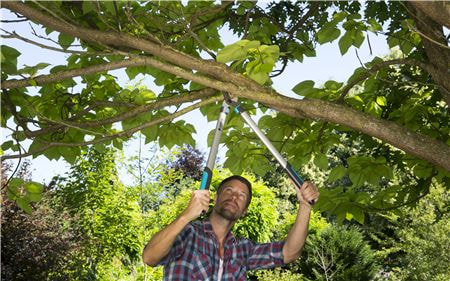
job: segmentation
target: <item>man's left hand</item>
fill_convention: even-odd
[[[320,194],[318,190],[318,189],[314,183],[309,181],[305,181],[301,187],[300,186],[300,190],[294,183],[297,193],[297,197],[301,205],[306,204],[307,206],[311,206],[311,202],[312,204],[316,203],[319,198]]]

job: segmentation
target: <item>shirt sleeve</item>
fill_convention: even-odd
[[[266,269],[280,266],[284,265],[283,256],[282,250],[284,245],[284,241],[269,243],[259,244],[249,241],[249,254],[247,260],[247,265],[249,270]]]
[[[158,264],[159,265],[166,265],[180,258],[183,254],[185,250],[186,246],[186,240],[187,242],[192,233],[192,227],[189,223],[178,235],[175,240],[169,252]]]

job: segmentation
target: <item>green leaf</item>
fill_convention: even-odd
[[[365,111],[369,113],[374,116],[378,117],[380,116],[382,112],[382,108],[374,101],[372,101],[367,105],[366,106]]]
[[[59,147],[58,150],[59,151],[59,155],[63,157],[65,161],[66,161],[70,164],[75,164],[77,158],[80,154],[79,148],[67,147]]]
[[[381,106],[385,106],[386,104],[386,97],[382,96],[378,96],[376,99],[376,103]]]
[[[352,30],[350,31],[346,31],[346,32],[340,39],[338,43],[340,49],[341,55],[344,55],[348,50],[352,44],[353,42],[352,34],[354,31]]]
[[[25,183],[24,187],[28,192],[33,193],[42,193],[43,191],[43,185],[39,183],[35,182],[31,181],[33,182],[29,182]]]
[[[117,138],[113,140],[113,146],[118,149],[121,150],[123,149],[123,140],[122,140],[118,138]],[[155,125],[154,127],[156,127]]]
[[[364,224],[364,220],[365,216],[363,211],[360,207],[356,206],[352,206],[352,207],[349,211],[352,215],[353,219],[354,219],[361,224]]]
[[[333,14],[333,18],[332,22],[335,24],[338,24],[336,23],[340,22],[345,19],[348,15],[348,13],[344,11],[342,12],[335,13]],[[352,16],[354,15],[349,15]]]
[[[34,79],[30,79],[28,80],[30,84],[31,85],[36,87],[37,86],[38,86],[36,81]]]
[[[153,101],[156,97],[155,93],[153,91],[146,89],[139,91],[138,95],[135,98],[135,103],[138,105],[143,105],[150,102],[151,101]]]
[[[432,167],[427,165],[428,164],[417,164],[419,165],[415,165],[413,169],[413,172],[417,177],[422,178],[427,178],[431,176],[433,171]]]
[[[351,182],[352,180],[353,186],[361,186],[364,184],[365,180],[362,173],[360,169],[354,170],[350,169],[349,171],[349,175]]]
[[[341,166],[336,166],[338,167],[333,168],[330,173],[328,177],[328,180],[331,182],[333,182],[340,179],[344,176],[346,175],[347,171],[345,167]]]
[[[116,14],[115,11],[114,2],[112,1],[101,1],[102,5],[106,7],[106,9],[110,14],[114,15]]]
[[[301,96],[304,96],[305,94],[306,93],[312,89],[313,89],[315,83],[311,80],[306,80],[297,84],[292,90],[295,93]]]
[[[324,87],[330,90],[336,91],[340,89],[342,87],[343,83],[340,83],[332,80],[328,80],[330,81],[325,82],[324,86],[326,86]]]
[[[19,178],[12,178],[10,181],[8,186],[16,188],[21,187],[24,183],[25,181],[23,179]]]
[[[323,44],[329,42],[330,42],[338,38],[340,34],[340,30],[333,25],[331,25],[325,24],[323,28],[316,33],[317,40],[319,44]]]
[[[241,40],[225,47],[221,50],[218,52],[217,59],[218,62],[226,63],[231,61],[243,59],[247,57],[248,50],[256,48],[260,46],[260,41]]]
[[[14,142],[10,140],[11,141],[7,141],[2,144],[1,147],[2,150],[5,151],[9,150],[14,144]]]
[[[324,154],[317,154],[319,155],[315,155],[314,160],[314,164],[320,168],[321,169],[326,170],[328,167],[328,159],[326,155]]]
[[[208,105],[200,108],[200,113],[201,111],[202,115],[207,117],[207,121],[210,122],[214,120],[217,120],[219,116],[220,110],[222,104],[220,103],[216,103],[214,104]]]
[[[241,47],[236,45],[229,45],[224,48],[220,51],[218,53],[217,57],[217,61],[220,62],[224,63],[245,58],[247,55],[247,51]]]
[[[2,57],[1,66],[2,73],[13,74],[17,73],[17,59],[18,57],[21,53],[15,49],[6,45],[2,45],[0,51],[1,49],[1,59]]]
[[[43,198],[43,194],[41,193],[30,193],[26,195],[27,200],[29,200],[29,202],[38,202]]]
[[[93,4],[95,4],[91,1],[83,1],[82,4],[82,9],[84,14],[87,14],[92,11],[95,11],[94,8]]]
[[[40,63],[34,66],[27,66],[19,70],[18,69],[18,73],[25,74],[29,74],[30,76],[34,76],[37,72],[37,71],[45,68],[51,64],[45,63]]]
[[[353,45],[357,47],[358,49],[361,46],[365,38],[363,31],[357,30],[354,35],[353,40]]]
[[[253,80],[262,85],[269,79],[269,74],[265,72],[250,72],[250,74],[248,76]]]
[[[64,33],[60,33],[58,39],[59,44],[60,44],[63,49],[66,49],[74,42],[75,38],[71,36]]]
[[[16,201],[17,204],[19,208],[26,212],[27,214],[31,214],[32,213],[32,209],[27,198],[18,198]]]
[[[138,67],[127,67],[125,70],[126,74],[127,74],[129,79],[131,80],[135,78],[138,74],[145,73],[146,71],[146,67],[144,66],[140,66]]]
[[[378,31],[382,31],[382,26],[374,19],[369,19],[368,22],[370,24],[369,31],[375,32]]]

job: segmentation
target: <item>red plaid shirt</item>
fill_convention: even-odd
[[[207,280],[214,281],[218,280],[219,263],[220,259],[219,252],[219,244],[216,238],[209,220],[193,222],[187,225],[177,237],[169,253],[159,264],[164,266],[164,280],[187,280],[191,281],[198,280],[202,281]],[[247,239],[241,238],[235,238],[233,234],[229,233],[225,240],[224,247],[223,270],[222,280],[246,280],[246,270],[265,269],[283,265],[282,249],[285,242],[279,242],[260,244],[255,243]]]

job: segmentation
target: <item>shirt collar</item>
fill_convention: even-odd
[[[210,234],[215,236],[212,226],[212,225],[208,217],[203,223],[203,228],[205,233],[210,233]],[[225,240],[225,244],[227,244],[230,242],[234,243],[235,241],[236,243],[236,239],[232,232],[230,231],[227,235]]]

